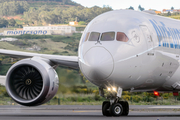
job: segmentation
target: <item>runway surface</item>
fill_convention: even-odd
[[[104,117],[101,112],[101,106],[97,106],[77,105],[72,105],[74,106],[68,105],[62,105],[58,106],[45,106],[33,107],[13,106],[0,106],[0,119],[3,120],[53,120],[101,120],[107,120],[111,119],[116,120],[180,120],[180,106],[130,106],[130,112],[129,116],[125,117]]]

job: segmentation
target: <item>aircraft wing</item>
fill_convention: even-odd
[[[78,57],[76,56],[66,56],[56,55],[40,54],[37,53],[23,52],[11,50],[8,50],[0,49],[0,54],[5,55],[12,57],[23,58],[39,57],[40,57],[48,59],[53,62],[53,63],[58,64],[62,66],[64,66],[75,69],[79,69],[78,61]]]

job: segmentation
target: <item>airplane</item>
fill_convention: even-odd
[[[99,87],[99,92],[101,96],[108,98],[108,101],[104,101],[102,105],[102,114],[105,116],[127,116],[129,113],[129,106],[128,102],[122,100],[122,91],[141,92],[154,92],[158,95],[158,92],[173,92],[176,96],[180,88],[180,24],[179,20],[164,17],[150,13],[130,10],[114,10],[102,14],[93,19],[86,27],[82,35],[79,45],[78,56],[65,56],[31,53],[0,49],[0,54],[7,55],[13,57],[19,57],[24,58],[16,63],[8,70],[6,80],[6,89],[10,97],[19,104],[26,106],[36,106],[47,102],[56,94],[59,82],[58,76],[55,70],[58,65],[68,67],[74,69],[80,69],[85,77],[92,83]],[[105,96],[104,90],[108,90],[109,96]]]

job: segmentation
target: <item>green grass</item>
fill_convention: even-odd
[[[0,49],[4,49],[13,50],[22,50],[17,46],[15,46],[7,42],[0,42]]]
[[[2,66],[0,66],[0,75],[6,75],[7,72],[11,66],[11,64],[6,64]]]
[[[11,36],[0,36],[0,39],[8,37],[20,39],[18,41],[8,42],[0,42],[0,49],[5,49],[14,50],[23,51],[39,53],[46,54],[66,55],[77,55],[78,46],[81,35],[82,34],[73,34],[72,36],[68,36],[54,35],[29,35]],[[33,45],[37,45],[37,46],[41,47],[41,51],[29,51],[25,49],[32,47]]]
[[[55,97],[48,102],[43,105],[102,105],[103,101],[106,101],[106,99],[101,97],[96,93],[84,94],[86,93],[77,93],[70,90],[71,93],[67,93],[63,94],[62,92],[56,94]],[[141,100],[137,101],[137,99],[133,97],[133,99],[131,100],[127,100],[130,105],[180,105],[180,96],[176,97],[170,95],[172,94],[168,94],[172,97],[165,98],[167,97],[163,98],[162,96],[160,97],[152,97],[150,102],[149,102],[145,99],[143,99],[147,96],[142,96],[146,94],[147,93],[131,93],[131,96],[133,96],[133,94],[138,94],[137,98],[141,97]],[[5,87],[0,85],[0,105],[17,105],[8,95],[5,89]],[[123,92],[123,97],[124,97],[127,92]],[[65,86],[60,86],[60,88],[64,89]],[[126,100],[122,98],[121,100]],[[65,88],[68,89],[69,89],[69,87]]]
[[[52,99],[46,103],[42,105],[102,105],[103,101],[105,101],[107,100],[99,96],[100,99],[96,100],[95,99],[95,94],[72,94],[74,95],[70,94],[71,95],[63,94],[59,95],[57,95]],[[155,100],[151,102],[142,101],[138,102],[135,102],[129,101],[127,102],[131,105],[180,105],[180,101],[178,100],[176,100],[172,98],[169,99],[161,101],[163,100]],[[13,101],[10,97],[0,97],[0,105],[19,105]]]
[[[176,16],[170,16],[170,18],[176,19],[180,19],[180,15]]]

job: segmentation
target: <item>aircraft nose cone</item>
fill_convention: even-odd
[[[112,74],[114,67],[114,62],[112,56],[105,48],[101,47],[94,47],[90,49],[84,56],[84,63],[82,67],[83,70],[85,75],[91,80],[103,80],[107,78]]]

